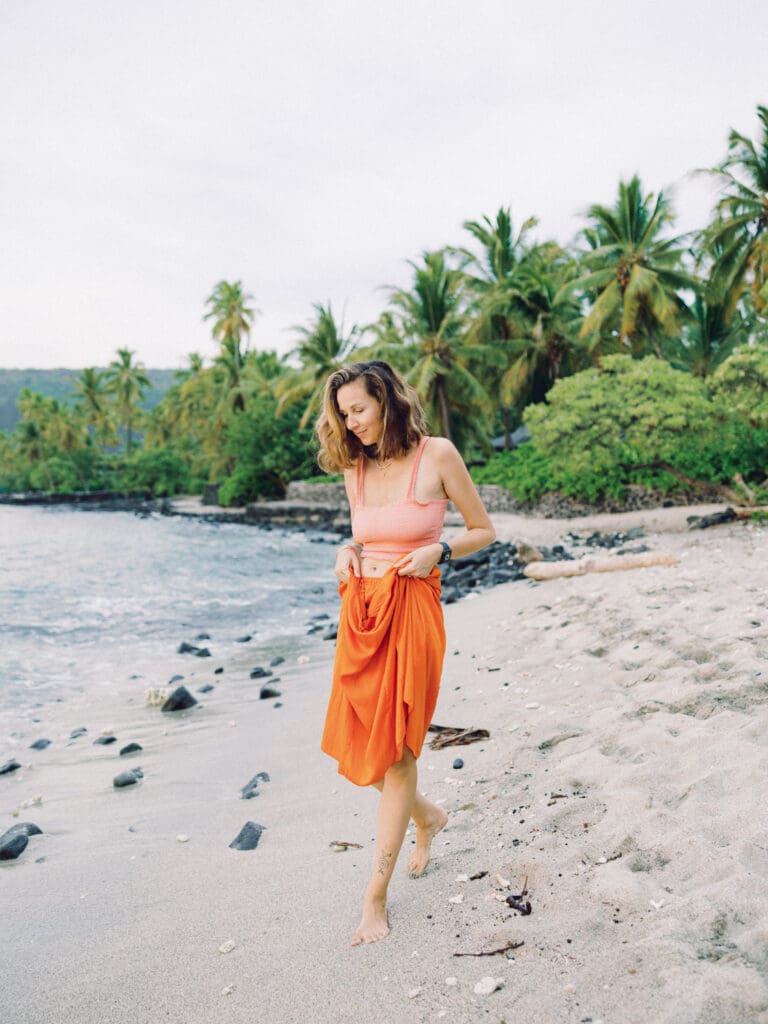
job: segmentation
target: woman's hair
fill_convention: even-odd
[[[323,399],[323,408],[315,426],[320,448],[317,461],[323,470],[334,473],[352,467],[361,453],[370,456],[374,454],[370,446],[364,446],[354,434],[348,430],[338,405],[337,392],[343,386],[360,379],[369,395],[380,403],[383,421],[383,430],[380,444],[375,449],[375,456],[383,459],[396,458],[407,453],[427,432],[426,418],[415,390],[386,362],[375,360],[350,364],[332,373],[326,381]]]

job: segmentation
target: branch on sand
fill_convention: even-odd
[[[677,566],[680,560],[668,553],[643,552],[643,553],[601,557],[589,557],[577,560],[549,562],[532,562],[524,570],[525,576],[537,580],[545,580],[562,577],[579,576],[594,572],[608,572],[654,566]]]

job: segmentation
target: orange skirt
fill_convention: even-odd
[[[349,583],[340,583],[341,607],[331,694],[320,748],[339,762],[338,772],[357,785],[366,786],[382,779],[387,769],[402,758],[406,746],[419,757],[437,700],[445,648],[445,635],[440,597],[440,573],[436,567],[427,578],[399,576],[393,568],[380,578],[350,576]]]

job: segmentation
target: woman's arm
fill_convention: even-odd
[[[434,438],[430,443],[435,445],[438,465],[443,486],[446,494],[456,507],[464,520],[466,531],[451,541],[452,557],[461,557],[475,552],[495,541],[496,533],[480,496],[461,456],[453,444],[445,438]]]
[[[455,446],[445,438],[432,438],[429,447],[435,459],[435,464],[444,493],[454,504],[464,520],[465,531],[450,542],[452,557],[461,557],[479,550],[493,542],[496,535],[495,530],[464,462]],[[438,543],[418,548],[396,563],[399,574],[422,577],[427,576],[438,562],[443,552],[442,545]]]
[[[334,573],[339,579],[346,581],[351,571],[354,576],[361,576],[362,572],[360,558],[361,546],[352,541],[345,544],[337,550],[336,561]],[[344,470],[344,482],[350,509],[350,516],[354,512],[356,496],[356,468]]]

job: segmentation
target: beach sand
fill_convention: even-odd
[[[318,748],[330,679],[332,644],[312,639],[299,646],[309,662],[290,660],[277,669],[282,706],[258,698],[260,681],[247,678],[257,653],[247,650],[203,664],[174,655],[138,680],[123,678],[94,698],[53,705],[18,723],[13,746],[0,755],[20,759],[23,769],[0,779],[0,829],[31,820],[43,829],[17,861],[0,863],[0,905],[4,939],[0,1018],[14,1024],[158,1024],[421,1021],[640,1024],[766,1024],[768,1018],[768,815],[764,809],[768,763],[768,529],[742,522],[699,532],[685,532],[685,509],[561,521],[495,516],[500,539],[555,545],[565,534],[645,526],[647,547],[679,556],[680,565],[500,586],[446,607],[448,648],[436,723],[489,729],[489,740],[421,754],[420,788],[450,812],[450,825],[435,841],[433,864],[421,880],[405,876],[409,834],[390,889],[391,936],[372,946],[349,948],[372,858],[376,794],[347,784]],[[145,704],[144,688],[162,685],[179,670],[192,691],[208,680],[216,687],[195,710],[169,715]],[[248,819],[266,827],[256,850],[238,852],[227,847]],[[503,901],[526,881],[532,914],[521,917]],[[137,786],[115,791],[112,777],[137,764],[145,775]],[[252,801],[240,799],[240,788],[262,770],[271,777]],[[92,743],[104,727],[113,728],[119,742],[105,748]],[[120,758],[117,750],[130,740],[143,744],[141,754]],[[455,957],[499,948],[522,942],[506,955]],[[491,995],[474,994],[483,977],[501,984]],[[44,752],[27,749],[41,735],[54,741]],[[332,842],[359,843],[363,848],[334,853]],[[83,724],[90,732],[67,746],[70,731]],[[43,801],[12,816],[19,803],[38,797]]]

